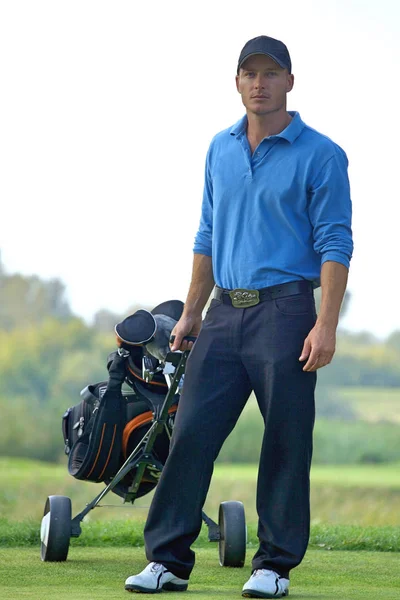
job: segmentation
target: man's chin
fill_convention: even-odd
[[[260,107],[256,108],[249,108],[249,111],[255,115],[260,116],[268,116],[268,115],[276,113],[278,110],[279,109],[270,109],[272,108],[267,109],[265,108]]]
[[[248,111],[253,114],[260,117],[265,116],[271,115],[280,111],[283,107],[259,106],[249,105],[247,108]]]

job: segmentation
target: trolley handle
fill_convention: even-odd
[[[183,339],[190,342],[196,342],[197,338],[197,336],[184,336],[184,338]],[[172,343],[175,341],[175,335],[171,335],[169,340],[171,344]]]

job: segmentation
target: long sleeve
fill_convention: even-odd
[[[338,262],[345,265],[348,269],[353,250],[352,232],[351,227],[352,208],[350,194],[350,189],[347,171],[348,162],[345,154],[338,146],[335,154],[324,164],[309,191],[310,200],[309,207],[309,216],[313,227],[314,243],[314,250],[321,255],[321,265],[328,260]]]
[[[203,196],[201,215],[199,228],[195,238],[194,253],[199,254],[203,254],[208,256],[212,256],[212,243],[213,221],[213,193],[211,176],[210,171],[210,149],[206,157],[205,178]]]

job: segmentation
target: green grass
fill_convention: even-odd
[[[120,506],[120,510],[103,508],[92,511],[82,526],[82,536],[71,540],[70,554],[67,563],[41,563],[39,556],[39,527],[45,499],[48,494],[63,494],[72,497],[74,515],[100,490],[101,486],[77,481],[68,475],[65,465],[52,465],[28,460],[0,459],[0,598],[6,600],[25,599],[34,600],[102,600],[128,597],[122,586],[126,577],[140,570],[146,564],[143,547],[143,526],[147,511],[122,505],[120,499],[111,493],[104,501]],[[398,567],[398,553],[400,549],[399,503],[400,497],[399,464],[379,465],[314,466],[312,470],[312,525],[309,549],[303,562],[292,574],[290,597],[325,600],[330,598],[388,600],[400,599],[400,577]],[[228,499],[238,499],[245,503],[248,526],[247,568],[258,544],[256,532],[254,502],[257,465],[237,465],[217,464],[206,506],[209,515],[216,520],[219,502]],[[205,526],[195,546],[198,558],[189,589],[190,594],[200,600],[241,598],[240,591],[250,569],[223,569],[218,566],[218,548],[207,541],[207,530]],[[147,506],[151,495],[137,501],[139,506]],[[183,598],[187,595],[168,593],[170,599]]]
[[[340,401],[352,407],[358,419],[374,422],[382,421],[389,422],[400,423],[400,388],[361,387],[336,388],[335,394]]]
[[[317,389],[317,417],[314,430],[314,447],[313,464],[374,464],[400,461],[400,438],[399,433],[400,411],[400,393],[394,394],[393,390],[369,388],[336,388],[327,386]],[[263,434],[263,424],[256,401],[252,397],[247,404],[235,428],[226,441],[221,451],[219,460],[228,463],[257,463]]]
[[[76,548],[71,549],[68,561],[64,563],[41,563],[37,549],[29,548],[0,549],[0,597],[5,600],[25,599],[38,600],[110,600],[131,597],[123,590],[126,577],[140,571],[146,565],[143,549],[127,548]],[[348,552],[332,552],[310,549],[299,567],[292,572],[290,598],[327,600],[340,598],[346,600],[364,600],[368,598],[375,600],[397,600],[400,596],[400,573],[398,567],[398,556],[394,554],[368,552],[352,552],[350,561]],[[191,577],[188,593],[169,593],[164,597],[174,600],[190,597],[202,600],[222,599],[231,600],[240,598],[242,586],[249,576],[252,551],[248,553],[245,569],[228,569],[219,567],[217,548],[199,548],[197,552],[197,562]]]
[[[390,525],[394,526],[399,524],[400,487],[400,463],[379,465],[325,465],[313,465],[311,473],[311,514],[313,523],[347,524],[365,526],[381,526]],[[255,522],[257,518],[255,507],[255,486],[258,466],[237,464],[231,465],[221,463],[216,466],[205,508],[215,515],[220,499],[237,499],[244,503],[248,520]]]
[[[313,465],[311,472],[311,478],[312,484],[317,486],[324,485],[333,485],[341,487],[373,487],[382,488],[389,487],[395,489],[400,489],[400,463],[390,463],[392,464],[372,465]],[[213,479],[217,481],[231,481],[250,482],[255,480],[257,473],[257,465],[251,464],[226,464],[220,463],[215,466]]]
[[[354,551],[365,550],[389,552],[400,552],[400,526],[375,527],[341,526],[313,524],[311,528],[310,547]],[[82,533],[80,537],[71,539],[71,548],[80,547],[92,547],[105,545],[112,547],[138,547],[143,546],[143,531],[144,523],[132,520],[115,520],[111,521],[94,521],[82,524]],[[40,533],[40,521],[33,520],[18,522],[11,522],[6,519],[0,519],[0,547],[34,546],[39,547]],[[255,548],[258,544],[256,523],[248,523],[248,548]],[[196,547],[206,547],[210,545],[207,528],[204,524],[201,533],[195,544]]]
[[[394,526],[399,524],[400,486],[400,464],[373,465],[313,466],[311,492],[312,520],[314,524],[340,524],[366,526]],[[77,514],[102,489],[102,485],[77,481],[69,475],[65,465],[56,465],[26,460],[0,458],[0,515],[11,521],[19,521],[29,519],[40,521],[47,496],[55,494],[68,496],[72,499],[73,515]],[[218,463],[215,469],[205,508],[210,517],[216,519],[220,502],[226,500],[239,500],[244,503],[248,522],[256,522],[255,498],[257,465],[250,465]],[[113,508],[97,508],[88,515],[89,522],[129,519],[143,523],[151,500],[151,494],[139,499],[133,506],[124,504],[115,494],[110,493],[101,504],[113,504]]]

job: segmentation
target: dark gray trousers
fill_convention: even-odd
[[[313,296],[310,292],[273,300],[269,299],[253,307],[241,310],[213,299],[187,363],[183,393],[179,404],[169,455],[155,492],[145,528],[146,555],[148,560],[162,563],[177,576],[187,580],[194,565],[195,556],[190,547],[199,534],[202,523],[201,512],[210,484],[214,463],[223,443],[236,424],[250,394],[254,390],[265,425],[265,429],[260,458],[257,489],[258,535],[260,544],[252,563],[252,569],[269,568],[288,578],[290,570],[301,562],[308,544],[310,519],[309,502],[309,475],[312,453],[312,434],[315,414],[314,397],[316,374],[303,372],[299,358],[305,339],[315,322],[315,308]]]

